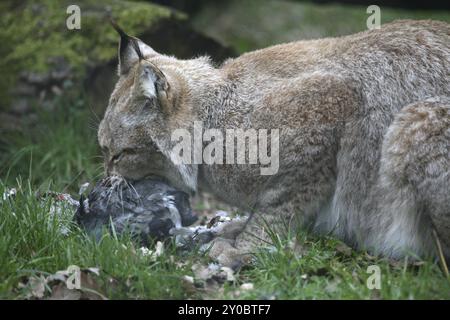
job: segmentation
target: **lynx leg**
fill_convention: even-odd
[[[233,226],[234,222],[229,222],[229,230],[240,228],[240,232],[237,233],[233,230],[231,235],[225,231],[220,233],[218,238],[216,238],[212,241],[209,252],[210,257],[218,261],[222,265],[234,268],[239,268],[241,265],[250,263],[252,258],[252,254],[264,246],[271,245],[271,240],[266,225],[268,221],[273,221],[273,215],[259,214],[255,214],[247,224],[239,223],[239,226]]]
[[[236,268],[251,262],[254,253],[263,248],[273,245],[272,236],[274,234],[281,236],[288,233],[290,228],[298,225],[294,221],[294,217],[292,211],[284,210],[290,204],[288,203],[280,207],[272,208],[256,212],[249,221],[232,222],[219,235],[220,237],[213,240],[210,248],[209,255],[223,265]]]
[[[233,220],[229,222],[222,224],[221,229],[219,230],[215,239],[213,239],[209,245],[209,256],[220,263],[221,265],[234,268],[237,268],[244,256],[235,246],[236,239],[243,231],[246,225],[246,219],[240,220]]]

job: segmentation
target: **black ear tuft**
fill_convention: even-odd
[[[144,59],[144,57],[140,49],[138,41],[136,38],[131,38],[131,43],[140,61]]]
[[[118,24],[111,18],[110,17],[110,22],[113,28],[118,32],[121,37],[122,40],[122,38],[126,39],[124,38],[129,38],[129,37],[119,25],[118,27]]]
[[[132,38],[127,34],[125,32],[111,17],[110,22],[112,26],[120,36],[119,54],[119,58],[123,58],[125,55],[131,42],[132,43],[133,43]],[[134,44],[131,45],[135,46]]]
[[[144,59],[140,44],[140,40],[134,37],[130,36],[110,17],[110,22],[112,26],[117,32],[120,36],[119,52],[118,56],[119,62],[119,74],[123,74],[127,72],[134,61],[136,61],[136,58],[140,60]],[[149,49],[151,47],[145,46]]]

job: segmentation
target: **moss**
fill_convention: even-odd
[[[78,79],[84,76],[88,66],[93,66],[113,59],[117,51],[118,36],[108,23],[108,11],[128,33],[138,35],[149,29],[155,24],[164,19],[185,19],[184,15],[154,4],[116,0],[108,0],[99,2],[92,0],[81,0],[77,2],[81,10],[81,30],[67,30],[66,21],[69,15],[65,12],[72,1],[66,0],[62,1],[46,0],[41,1],[29,0],[19,5],[13,0],[0,3],[0,37],[1,49],[0,68],[2,72],[0,83],[0,105],[7,105],[8,96],[22,71],[45,74],[54,67],[55,58],[62,59],[70,65],[74,77]]]

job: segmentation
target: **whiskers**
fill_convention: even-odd
[[[91,104],[88,104],[89,108],[91,112],[94,117],[93,119],[96,126],[97,128],[101,121],[101,120],[97,113],[95,111],[92,107]]]
[[[111,175],[113,176],[108,176],[102,181],[102,185],[108,188],[106,192],[107,204],[109,204],[112,196],[116,194],[123,209],[123,195],[127,190],[131,190],[136,195],[136,199],[142,204],[141,196],[137,191],[132,184],[123,177],[119,175]]]
[[[112,196],[112,195],[117,193],[119,195],[119,199],[123,207],[123,185],[127,185],[126,180],[121,176],[117,175],[113,175],[111,176],[107,176],[102,182],[103,185],[108,188],[106,192],[107,201],[107,205],[109,205],[110,200]]]
[[[140,202],[141,206],[142,204],[142,202],[140,194],[139,194],[132,184],[127,181],[126,182],[127,184],[130,189],[133,190],[137,198]]]
[[[99,125],[99,122],[96,120],[92,118],[88,121],[88,128],[94,132],[97,133]]]

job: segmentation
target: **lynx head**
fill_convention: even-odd
[[[176,187],[186,191],[192,191],[196,189],[197,173],[197,167],[193,165],[175,165],[172,160],[171,151],[173,143],[171,139],[171,131],[180,128],[189,128],[197,116],[194,107],[198,102],[199,90],[201,86],[195,82],[202,78],[195,74],[196,70],[211,69],[210,64],[204,59],[180,60],[160,54],[138,39],[127,35],[119,27],[115,26],[121,37],[119,48],[119,78],[110,98],[109,104],[98,129],[98,140],[104,155],[105,170],[108,175],[119,175],[132,180],[136,180],[150,176],[157,176],[166,179]]]

